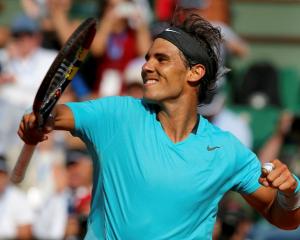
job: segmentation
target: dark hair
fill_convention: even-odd
[[[209,56],[209,60],[204,60],[208,58],[199,59],[197,62],[186,59],[189,67],[200,63],[204,66],[206,71],[204,76],[199,83],[199,88],[198,101],[199,105],[204,104],[210,103],[213,97],[216,92],[217,86],[216,82],[217,82],[220,64],[220,46],[222,42],[222,38],[221,33],[219,29],[213,26],[206,20],[198,15],[194,13],[189,14],[181,21],[180,9],[178,11],[177,9],[170,26],[175,26],[179,28],[187,33],[198,41],[204,46],[208,56]]]
[[[85,149],[73,148],[69,148],[71,149],[66,149],[66,161],[65,163],[67,167],[77,163],[83,158],[90,158],[90,156],[87,150]]]

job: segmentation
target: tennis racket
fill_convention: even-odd
[[[61,95],[76,74],[81,64],[87,56],[90,46],[94,38],[96,31],[97,20],[94,18],[88,18],[80,24],[76,30],[72,34],[63,46],[54,60],[44,78],[38,90],[33,103],[33,112],[36,116],[39,128],[42,128],[46,122],[53,108],[59,99]],[[15,183],[20,183],[24,178],[27,167],[34,151],[36,145],[32,145],[24,144],[21,152],[12,172],[11,181]]]

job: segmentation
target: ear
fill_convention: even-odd
[[[188,81],[191,82],[195,83],[199,81],[201,79],[202,79],[205,74],[206,70],[205,72],[205,67],[201,64],[197,64],[193,66],[192,66],[190,70],[189,69]]]

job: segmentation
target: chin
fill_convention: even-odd
[[[148,89],[144,89],[143,94],[143,100],[144,98],[147,102],[152,103],[158,104],[162,102],[166,97],[166,94],[162,93],[164,92],[159,91],[155,91],[151,89],[152,90]]]
[[[156,97],[147,95],[148,94],[144,94],[143,96],[143,100],[148,103],[151,104],[157,104],[161,101]]]

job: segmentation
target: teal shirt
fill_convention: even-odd
[[[259,188],[260,163],[255,154],[242,145],[234,136],[217,128],[201,117],[196,134],[192,133],[181,142],[173,143],[166,134],[156,116],[155,111],[141,100],[128,97],[110,97],[86,102],[66,104],[72,110],[75,120],[75,130],[73,134],[80,137],[86,144],[92,155],[94,163],[93,190],[93,197],[86,239],[156,240],[163,239],[187,240],[192,239],[211,239],[219,202],[227,191],[232,190],[247,194],[254,192]]]

